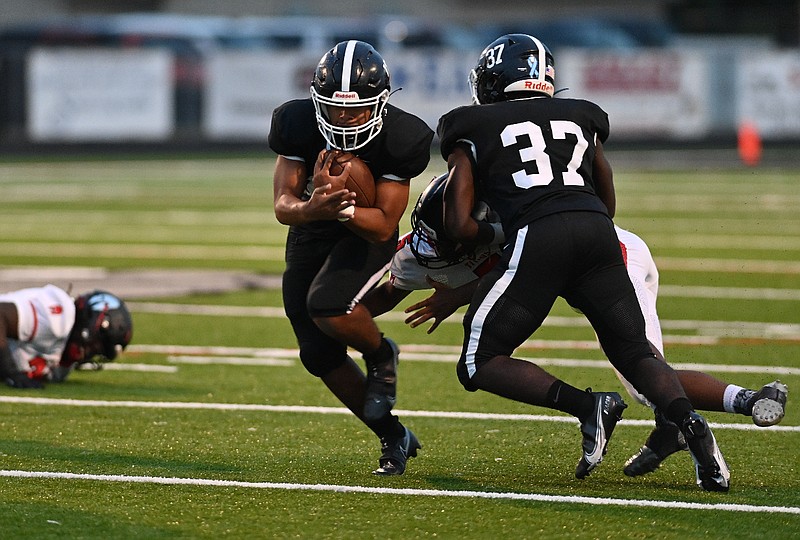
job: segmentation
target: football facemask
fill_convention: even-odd
[[[338,44],[321,58],[316,70],[310,92],[315,108],[315,113],[318,129],[331,147],[346,151],[352,151],[363,147],[377,136],[382,129],[384,110],[390,94],[390,79],[388,70],[380,54],[369,44],[361,41],[351,40]],[[330,107],[351,108],[368,108],[370,117],[361,125],[337,125],[336,120],[331,113]]]

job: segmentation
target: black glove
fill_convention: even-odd
[[[25,372],[18,372],[4,378],[7,385],[14,388],[29,389],[43,389],[44,385],[40,380],[29,378]]]

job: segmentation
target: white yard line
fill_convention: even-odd
[[[291,490],[346,493],[364,493],[399,496],[420,497],[446,497],[501,500],[518,500],[549,503],[579,504],[599,506],[613,506],[667,508],[687,510],[720,511],[747,513],[800,514],[800,507],[715,503],[699,503],[642,499],[553,495],[512,492],[489,492],[470,490],[450,490],[376,487],[327,484],[311,484],[280,482],[254,482],[212,479],[92,474],[60,472],[9,470],[0,470],[0,477],[72,480],[170,485],[246,488],[276,490]]]
[[[299,349],[275,348],[215,347],[140,344],[128,346],[128,353],[143,353],[166,354],[168,362],[180,364],[215,364],[263,366],[284,366],[293,365],[299,356]],[[670,363],[676,369],[696,370],[729,373],[766,373],[778,375],[800,375],[800,368],[776,365],[748,365],[693,363]],[[402,361],[414,361],[440,363],[455,363],[460,350],[459,346],[446,346],[405,344],[401,346]],[[612,369],[610,363],[605,360],[593,360],[569,358],[530,357],[521,355],[517,358],[530,361],[542,366]],[[563,348],[581,348],[569,347],[570,343],[560,342]],[[595,342],[586,342],[595,346]],[[114,364],[103,364],[108,367]]]
[[[169,409],[241,411],[283,413],[351,415],[351,411],[344,407],[332,407],[310,406],[223,403],[130,401],[126,400],[89,400],[10,396],[0,396],[0,403],[9,403],[35,405],[77,407]],[[443,411],[407,410],[397,409],[394,413],[406,417],[416,417],[473,420],[570,423],[577,424],[578,420],[572,416],[554,415],[496,413],[489,413],[462,411]],[[784,426],[780,425],[764,428],[755,426],[751,423],[709,423],[713,428],[743,431],[800,432],[800,426]],[[629,426],[653,426],[653,420],[623,420],[616,425]]]

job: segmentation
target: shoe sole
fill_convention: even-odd
[[[768,398],[762,399],[756,402],[753,408],[752,417],[754,424],[760,427],[766,427],[774,425],[780,422],[783,418],[785,414],[784,407],[780,402]]]
[[[752,417],[754,424],[760,427],[766,427],[774,425],[780,422],[783,418],[785,414],[785,408],[786,396],[788,392],[788,387],[779,381],[776,381],[766,386],[773,388],[778,392],[778,396],[765,397],[759,400],[754,404],[752,412]],[[778,400],[773,398],[778,397]]]

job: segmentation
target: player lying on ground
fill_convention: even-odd
[[[429,334],[460,307],[468,304],[480,277],[499,260],[503,234],[497,233],[497,243],[469,250],[449,240],[444,233],[441,218],[444,212],[442,195],[447,177],[446,173],[434,179],[420,197],[412,214],[412,231],[400,238],[388,280],[368,293],[363,302],[375,316],[391,311],[414,290],[434,289],[432,295],[406,308],[409,315],[405,322],[415,328],[430,321]],[[772,426],[783,420],[788,388],[779,381],[770,382],[757,391],[721,381],[704,372],[678,369],[677,374],[688,396],[698,409],[751,416],[757,426]],[[659,358],[664,359],[661,327],[656,308],[659,278],[657,267],[646,242],[632,232],[616,227],[627,269],[645,319],[647,336]],[[659,411],[655,411],[656,427],[640,450],[625,464],[624,473],[632,477],[655,471],[666,457],[680,450],[687,450],[686,442],[676,425],[667,421]],[[476,217],[491,223],[496,223],[493,213],[484,203],[479,203],[475,212]],[[626,380],[615,370],[630,395],[639,402],[652,408],[651,404]]]
[[[74,299],[66,292],[52,284],[43,287],[22,289],[0,295],[0,376],[7,385],[17,388],[43,388],[44,381],[63,382],[75,366],[96,361],[112,361],[129,343],[132,336],[132,319],[124,302],[113,294],[98,290],[83,294]]]

